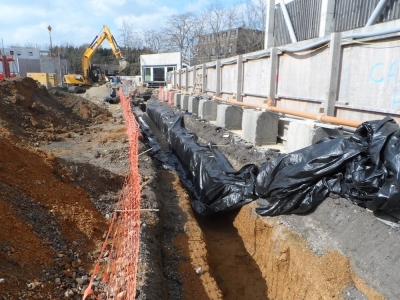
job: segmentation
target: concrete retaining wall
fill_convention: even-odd
[[[232,94],[236,94],[238,100],[250,103],[263,103],[268,96],[276,100],[276,106],[314,113],[319,113],[362,121],[381,118],[385,115],[393,116],[396,120],[400,120],[400,63],[398,59],[400,52],[400,42],[395,40],[396,34],[390,36],[377,36],[368,38],[369,47],[352,41],[338,39],[339,50],[334,51],[333,46],[293,53],[283,52],[277,49],[277,54],[272,56],[265,51],[261,51],[245,54],[240,61],[238,56],[197,66],[197,74],[203,74],[203,68],[206,68],[204,84],[208,93],[213,94],[219,93],[223,97],[232,99]],[[400,19],[389,22],[383,23],[342,33],[374,33],[384,29],[400,27]],[[290,45],[291,48],[302,47],[315,43],[323,38],[317,38],[312,40],[304,41]],[[186,75],[191,76],[191,71],[184,70],[177,73],[180,81],[186,83]],[[337,79],[333,70],[339,69]],[[378,44],[384,39],[385,47]],[[330,112],[328,108],[330,104],[334,107]],[[176,82],[179,80],[172,76]]]

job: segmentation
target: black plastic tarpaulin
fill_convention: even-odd
[[[237,208],[257,198],[267,199],[269,204],[256,208],[259,214],[272,216],[282,214],[308,212],[319,204],[331,193],[337,194],[356,204],[366,207],[372,210],[388,211],[400,208],[399,181],[400,164],[399,145],[400,130],[398,125],[391,117],[381,120],[366,122],[359,126],[353,135],[328,138],[316,144],[279,157],[273,161],[264,163],[258,167],[254,165],[247,165],[236,172],[225,157],[210,144],[206,145],[197,142],[197,136],[192,132],[183,127],[181,114],[176,115],[167,107],[155,102],[149,102],[147,108],[147,113],[158,125],[167,137],[171,147],[188,172],[192,185],[191,189],[195,197],[192,201],[192,206],[195,211],[203,215],[207,215]]]
[[[388,117],[382,120],[365,122],[359,126],[354,134],[350,136],[343,136],[330,139],[285,155],[270,163],[266,163],[260,166],[256,184],[256,193],[270,202],[269,206],[261,206],[256,210],[260,215],[275,215],[287,213],[302,213],[307,212],[320,203],[328,196],[330,192],[337,194],[357,204],[375,211],[388,211],[400,208],[399,181],[400,162],[399,125],[392,119]]]
[[[236,209],[254,200],[256,196],[254,192],[254,186],[256,171],[255,165],[248,165],[238,171],[235,170],[223,154],[211,144],[198,143],[196,134],[182,126],[183,118],[180,114],[174,115],[169,108],[162,106],[156,102],[149,102],[146,111],[149,116],[158,126],[166,136],[173,151],[186,171],[185,177],[186,185],[194,196],[191,200],[192,208],[198,213],[202,215],[208,215]],[[192,184],[188,184],[188,179]]]

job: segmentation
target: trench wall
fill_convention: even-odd
[[[314,113],[322,113],[333,116],[363,121],[374,119],[380,119],[385,115],[389,115],[399,121],[400,115],[400,51],[400,43],[396,33],[355,40],[348,40],[336,35],[339,43],[326,44],[312,50],[292,53],[281,51],[278,47],[274,52],[261,51],[238,56],[177,70],[175,76],[171,76],[173,88],[179,85],[182,89],[194,93],[194,79],[204,75],[204,80],[200,80],[196,83],[201,85],[201,92],[222,97],[250,103],[263,103],[269,97],[275,100],[275,106]],[[398,20],[350,31],[354,33],[378,32],[388,28],[400,28],[400,20]],[[305,46],[321,40],[319,38],[289,45],[293,48]],[[343,36],[350,32],[343,32]],[[330,104],[334,109],[328,108]]]

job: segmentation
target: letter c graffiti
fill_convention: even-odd
[[[384,77],[382,77],[378,79],[374,78],[373,73],[376,68],[380,66],[381,66],[385,65],[382,63],[378,63],[376,64],[371,68],[370,77],[372,81],[376,83],[380,83],[384,81]]]

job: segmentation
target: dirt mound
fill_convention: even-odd
[[[82,130],[90,123],[103,122],[108,119],[111,115],[108,111],[97,106],[89,101],[57,89],[53,90],[49,93],[45,87],[36,83],[33,79],[20,77],[11,79],[0,81],[0,126],[8,130],[11,134],[32,145],[38,146],[49,141],[58,141],[63,139],[65,134],[71,131],[78,132]]]
[[[103,235],[108,230],[109,222],[99,211],[112,211],[111,203],[123,182],[123,178],[95,167],[87,168],[83,165],[73,164],[55,157],[53,153],[39,150],[38,146],[63,140],[67,143],[78,143],[76,138],[68,138],[71,134],[84,137],[87,133],[91,134],[89,126],[106,126],[111,114],[106,110],[78,96],[69,94],[59,90],[48,91],[29,78],[16,78],[8,80],[0,81],[0,158],[0,211],[2,212],[0,226],[0,299],[61,299],[67,297],[80,299],[83,291],[86,287],[104,239]],[[100,202],[106,193],[110,199],[107,203]],[[96,281],[96,289],[100,289],[101,283]]]

